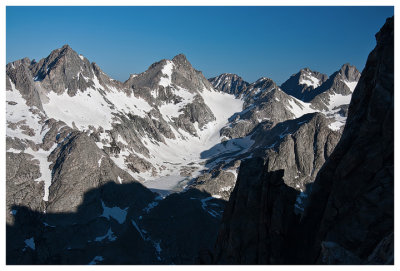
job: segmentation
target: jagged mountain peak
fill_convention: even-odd
[[[137,93],[143,97],[147,96],[148,99],[153,99],[149,96],[156,98],[167,99],[167,88],[181,88],[191,93],[202,92],[204,88],[209,90],[213,89],[211,85],[200,71],[195,70],[184,54],[180,54],[171,59],[163,59],[150,65],[146,71],[135,76],[131,76],[124,84],[127,88],[132,89]]]
[[[43,86],[48,88],[57,93],[62,93],[67,90],[72,96],[79,89],[83,91],[88,87],[85,78],[89,79],[93,78],[93,70],[89,61],[89,60],[81,56],[68,45],[64,45],[63,47],[53,50],[47,57],[42,59],[38,62],[30,66],[30,70],[35,81],[39,81]]]
[[[66,44],[60,48],[54,50],[50,53],[49,57],[52,58],[58,58],[65,57],[70,58],[70,57],[74,58],[75,57],[79,57],[78,53],[71,48],[68,44]]]
[[[181,53],[177,55],[171,60],[175,63],[183,63],[188,62],[187,57],[182,53]]]

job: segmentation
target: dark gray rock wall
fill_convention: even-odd
[[[228,204],[224,212],[216,245],[216,253],[214,256],[214,263],[223,264],[284,264],[283,252],[286,245],[285,240],[295,215],[293,211],[293,206],[296,200],[297,191],[285,185],[283,181],[283,170],[277,171],[269,171],[265,160],[260,158],[255,158],[243,162],[240,169],[237,184],[232,193]]]
[[[394,29],[393,18],[389,18],[376,36],[377,46],[370,54],[349,108],[349,116],[341,139],[328,161],[320,171],[313,186],[313,190],[303,220],[303,227],[310,232],[306,241],[313,248],[307,256],[302,257],[310,262],[326,263],[327,255],[326,250],[321,249],[321,242],[333,242],[364,262],[368,262],[368,257],[372,254],[379,243],[393,232],[394,228],[394,103]],[[378,262],[393,263],[393,259],[385,259]],[[343,259],[337,263],[347,264]]]

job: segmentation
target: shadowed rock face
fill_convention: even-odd
[[[259,159],[251,159],[241,165],[239,177],[226,209],[215,249],[213,262],[219,264],[255,264],[259,263],[284,264],[393,264],[394,198],[394,76],[394,29],[392,16],[376,36],[377,42],[376,48],[371,52],[354,93],[349,109],[349,116],[341,139],[332,154],[319,172],[313,185],[307,188],[309,197],[303,217],[295,216],[293,210],[296,193],[284,185],[282,179],[283,174],[267,170],[265,166],[266,162]]]
[[[88,190],[82,197],[81,204],[73,211],[55,212],[49,211],[45,213],[41,210],[34,210],[33,206],[27,207],[15,204],[11,206],[12,214],[7,222],[7,240],[6,247],[8,264],[93,264],[93,259],[98,256],[98,264],[195,264],[199,250],[210,250],[215,240],[222,213],[225,206],[225,201],[213,198],[208,194],[193,189],[181,194],[173,194],[162,200],[139,183],[117,184],[113,182],[108,182],[96,188]]]
[[[282,256],[285,245],[286,236],[295,217],[293,207],[296,200],[297,191],[285,185],[283,181],[283,170],[277,171],[269,171],[266,161],[260,158],[254,158],[242,163],[239,174],[237,184],[232,193],[227,207],[224,212],[219,234],[217,239],[215,259],[216,263],[221,264],[284,264]]]
[[[393,263],[393,250],[377,258],[375,250],[381,241],[393,243],[393,239],[394,219],[394,114],[394,35],[393,18],[389,18],[376,37],[377,41],[377,46],[370,54],[349,108],[349,116],[341,139],[328,161],[321,170],[315,181],[309,203],[302,221],[303,231],[309,231],[305,242],[312,248],[307,256],[303,257],[307,262],[328,263],[357,263],[357,261],[347,262],[339,257],[329,248],[334,247],[341,252],[345,251],[360,262],[365,263]]]

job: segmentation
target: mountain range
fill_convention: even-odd
[[[6,184],[7,264],[182,264],[205,263],[284,263],[313,262],[314,250],[299,260],[297,255],[256,258],[249,255],[266,253],[255,248],[254,235],[262,235],[276,245],[276,251],[288,244],[285,237],[270,236],[252,224],[263,210],[268,210],[274,217],[262,217],[275,222],[290,235],[289,224],[298,225],[303,231],[307,221],[324,221],[330,218],[312,213],[310,208],[319,208],[317,198],[331,192],[320,185],[323,173],[342,153],[337,146],[350,143],[355,132],[346,121],[348,117],[357,124],[358,103],[366,103],[363,94],[369,83],[379,81],[380,75],[372,74],[378,64],[368,62],[363,74],[350,64],[345,64],[330,76],[304,68],[279,86],[270,78],[263,77],[251,83],[234,74],[224,74],[208,79],[195,69],[183,54],[154,63],[143,73],[132,75],[123,83],[106,75],[97,64],[65,45],[39,61],[26,58],[6,64]],[[389,59],[378,50],[385,50],[390,24],[389,18],[371,58]],[[375,248],[370,245],[367,250],[354,257],[360,260]],[[260,198],[259,191],[266,191],[268,203],[264,209],[264,195]],[[314,246],[315,238],[305,240]],[[390,77],[390,70],[381,75]],[[248,244],[251,249],[241,252]],[[349,164],[358,164],[349,158]],[[267,231],[275,234],[276,228]],[[317,196],[314,191],[323,190]]]

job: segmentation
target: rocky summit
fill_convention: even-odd
[[[393,17],[385,25],[377,35],[377,44],[361,74],[351,64],[344,64],[330,76],[304,68],[279,86],[270,78],[263,77],[251,83],[234,74],[223,74],[207,80],[183,54],[151,64],[142,74],[132,74],[124,83],[111,78],[96,64],[66,45],[38,61],[27,58],[8,63],[6,69],[6,264],[324,264],[393,264],[393,107]]]

